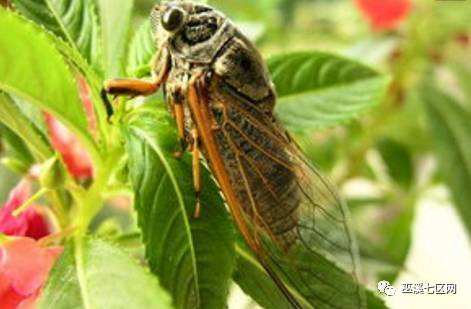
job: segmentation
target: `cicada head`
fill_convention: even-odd
[[[151,16],[152,29],[158,47],[167,46],[172,54],[182,57],[189,61],[206,62],[210,62],[218,50],[231,35],[232,26],[227,21],[226,17],[219,12],[208,6],[185,1],[165,1],[155,6],[152,11]]]

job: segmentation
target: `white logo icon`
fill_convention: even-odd
[[[377,287],[379,292],[388,296],[394,296],[396,292],[396,290],[388,281],[384,280],[379,282]]]

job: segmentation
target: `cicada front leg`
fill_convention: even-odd
[[[156,78],[155,80],[149,81],[137,79],[114,79],[106,81],[104,86],[104,90],[109,94],[118,96],[127,95],[132,97],[141,96],[147,96],[152,94],[156,92],[160,88],[161,84],[160,78]]]
[[[129,96],[133,97],[142,96],[147,96],[151,95],[159,90],[162,84],[166,81],[170,67],[170,62],[167,48],[162,47],[154,60],[153,72],[157,72],[153,76],[151,80],[135,79],[120,79],[122,78],[108,80],[104,82],[103,94],[108,94],[116,96]],[[112,109],[108,101],[107,108],[109,114],[112,110]]]

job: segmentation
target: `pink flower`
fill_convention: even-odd
[[[31,179],[25,178],[11,191],[7,201],[0,210],[0,233],[12,236],[23,236],[30,237],[34,239],[39,239],[51,234],[51,228],[45,215],[41,211],[39,207],[32,206],[27,209],[16,217],[12,215],[14,211],[28,200],[31,194]]]
[[[91,157],[82,146],[76,136],[66,127],[54,117],[51,114],[45,113],[46,122],[53,147],[60,153],[69,172],[78,180],[86,180],[93,177],[93,167]],[[86,113],[90,131],[93,135],[96,131],[97,122],[90,97],[90,91],[88,86],[83,78],[79,77],[78,81],[79,93]]]
[[[34,308],[34,303],[47,279],[50,271],[55,262],[63,251],[62,247],[43,247],[37,242],[30,238],[16,238],[3,243],[0,247],[0,309],[19,309]]]
[[[362,13],[371,24],[373,29],[377,31],[388,30],[395,29],[399,24],[402,21],[407,17],[411,9],[411,0],[354,0]]]

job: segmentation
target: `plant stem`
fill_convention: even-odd
[[[97,168],[97,173],[93,183],[89,190],[72,190],[75,194],[78,213],[76,223],[78,230],[77,234],[83,236],[86,234],[89,224],[101,209],[104,205],[104,200],[108,185],[112,175],[114,174],[117,162],[122,154],[122,150],[121,147],[116,147],[107,155],[103,165],[98,167]]]
[[[55,190],[50,190],[47,195],[49,203],[51,206],[51,210],[54,214],[56,217],[58,223],[61,230],[68,227],[69,221],[67,217],[67,213],[60,197],[58,192]]]
[[[91,308],[90,303],[90,299],[88,291],[84,262],[83,251],[84,239],[81,235],[77,234],[74,239],[74,248],[75,264],[77,275],[78,280],[80,288],[80,291],[83,302],[83,307],[86,309]]]

